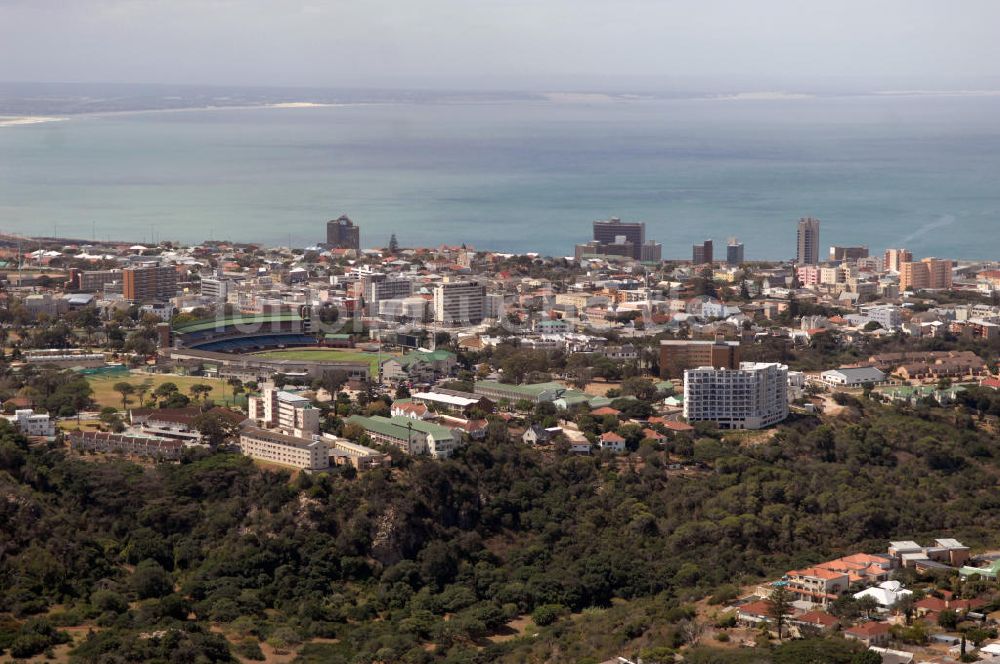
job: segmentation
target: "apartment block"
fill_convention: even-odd
[[[820,220],[813,218],[803,218],[799,220],[797,230],[797,254],[796,263],[799,265],[815,265],[820,262],[819,251],[819,246]]]
[[[896,273],[901,272],[901,266],[905,263],[912,262],[913,258],[912,253],[906,249],[898,248],[900,249],[887,249],[884,254],[883,267],[885,270]]]
[[[453,280],[447,277],[443,281],[436,284],[433,293],[433,309],[435,322],[447,325],[475,325],[481,323],[484,317],[486,286],[478,280]]]
[[[734,341],[726,341],[718,340],[662,340],[660,344],[659,365],[661,378],[683,378],[685,370],[700,367],[705,367],[737,369],[741,361],[740,344]]]
[[[122,270],[123,295],[124,299],[136,302],[170,299],[177,294],[177,272],[173,266],[144,266],[126,268]]]
[[[350,218],[345,215],[343,215],[337,219],[328,221],[326,229],[327,236],[326,241],[328,248],[333,249],[350,249],[356,252],[360,250],[360,230],[358,226],[354,224]]]
[[[248,398],[248,417],[265,428],[276,428],[290,435],[302,437],[317,433],[319,429],[319,412],[308,398],[278,389],[272,385],[267,385],[261,391],[261,396]]]
[[[686,370],[684,374],[684,416],[690,422],[704,421],[715,422],[720,429],[760,429],[780,422],[788,417],[788,366],[772,363],[741,363],[740,368],[735,370],[725,368],[719,369],[709,366]]]
[[[901,291],[914,291],[926,289],[947,289],[952,287],[952,262],[948,260],[942,260],[934,258],[925,258],[918,262],[905,262],[900,265],[900,282],[899,286]]]
[[[255,459],[305,470],[322,470],[329,467],[329,444],[318,437],[303,438],[256,427],[245,427],[239,436],[239,443],[242,453]]]

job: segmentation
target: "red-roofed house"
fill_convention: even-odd
[[[770,622],[770,617],[771,607],[769,602],[763,600],[759,600],[744,605],[738,608],[737,613],[737,619],[742,622],[750,624],[756,624],[762,622]]]
[[[845,637],[860,641],[869,647],[874,646],[884,646],[889,642],[890,636],[890,627],[887,623],[877,622],[867,622],[849,628],[844,631]]]
[[[820,611],[810,611],[799,616],[793,619],[793,622],[804,625],[809,625],[821,629],[829,629],[837,625],[838,621],[835,617],[827,613]]]
[[[609,415],[613,415],[616,416],[621,414],[621,411],[607,406],[604,406],[591,411],[591,415],[601,417]]]
[[[824,607],[848,590],[850,583],[848,574],[815,567],[786,572],[787,589],[794,594],[798,600],[805,600],[820,604]]]
[[[625,452],[625,439],[621,436],[614,432],[605,432],[600,437],[598,441],[599,448],[603,450],[608,450],[616,454]]]

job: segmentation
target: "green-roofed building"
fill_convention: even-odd
[[[448,351],[439,349],[434,351],[413,351],[401,357],[390,358],[382,362],[382,376],[384,380],[396,382],[406,381],[421,382],[432,382],[437,379],[451,374],[457,364],[457,355]]]
[[[376,416],[366,417],[357,415],[347,418],[347,423],[356,425],[364,429],[371,439],[376,443],[396,446],[409,454],[429,454],[436,458],[446,458],[452,455],[459,441],[452,430],[441,425],[401,416],[390,417]]]
[[[551,382],[517,385],[503,383],[495,381],[477,381],[474,387],[474,392],[485,396],[496,402],[502,399],[512,403],[522,400],[526,400],[534,404],[545,402],[554,402],[570,390],[560,383]]]

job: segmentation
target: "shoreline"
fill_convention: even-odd
[[[111,111],[100,111],[69,114],[61,116],[36,116],[32,115],[16,116],[0,116],[0,127],[7,127],[26,126],[67,121],[79,118],[95,118],[160,113],[177,113],[234,110],[278,110],[291,109],[295,110],[340,107],[363,105],[359,103],[279,102],[263,104],[219,105],[150,109],[142,109]]]
[[[69,117],[43,116],[0,116],[0,127],[7,127],[24,126],[66,121]]]

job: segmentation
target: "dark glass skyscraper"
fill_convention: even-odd
[[[641,259],[641,248],[645,241],[645,222],[624,223],[617,217],[613,217],[605,221],[593,221],[593,239],[599,243],[608,245],[617,244],[616,238],[624,237],[626,242],[630,243],[634,249],[632,257],[638,260]]]
[[[345,214],[337,219],[328,221],[327,224],[327,235],[326,243],[329,249],[352,249],[359,252],[360,246],[360,229]]]

